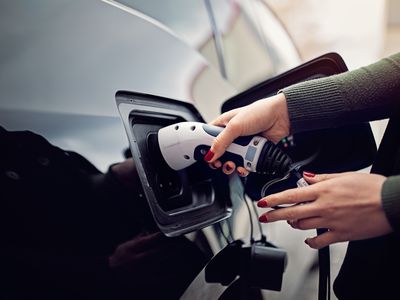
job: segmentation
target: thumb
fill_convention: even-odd
[[[228,122],[228,126],[224,128],[224,130],[219,133],[217,137],[215,137],[214,141],[210,149],[209,153],[206,154],[205,160],[210,163],[214,162],[217,159],[221,156],[222,156],[225,151],[236,138],[240,136],[240,132],[236,130],[234,126],[230,126]]]
[[[337,234],[333,231],[327,231],[327,232],[312,238],[307,238],[305,241],[306,244],[312,248],[316,249],[320,249],[325,247],[331,244],[339,241]]]
[[[340,173],[322,174],[314,174],[310,172],[304,171],[303,174],[303,176],[308,183],[313,184],[319,182],[325,181],[330,179],[346,175],[348,173]]]

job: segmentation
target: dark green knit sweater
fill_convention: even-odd
[[[400,52],[371,65],[341,74],[300,83],[283,89],[287,101],[292,133],[316,129],[332,127],[362,121],[370,121],[389,118],[400,111]],[[395,231],[400,232],[400,176],[391,176],[385,182],[381,191],[383,207],[390,223]]]

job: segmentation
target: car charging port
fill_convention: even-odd
[[[157,132],[150,132],[147,137],[147,146],[149,155],[152,159],[153,163],[153,168],[157,170],[155,174],[155,192],[161,196],[163,200],[159,204],[163,210],[168,211],[173,210],[182,206],[189,205],[190,203],[187,198],[186,202],[180,197],[182,193],[182,181],[179,172],[175,171],[169,167],[163,158],[159,146],[158,141],[158,137]]]
[[[164,127],[186,121],[203,121],[194,107],[188,103],[183,103],[172,99],[126,91],[119,91],[116,95],[117,105],[126,130],[133,159],[135,163],[145,196],[152,214],[157,225],[166,236],[177,236],[200,229],[227,218],[232,214],[232,204],[230,200],[230,191],[229,178],[222,173],[211,170],[205,162],[201,160],[187,168],[179,171],[173,170],[165,161],[159,148],[158,135],[159,130]],[[194,155],[188,152],[182,155]]]

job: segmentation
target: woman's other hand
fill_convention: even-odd
[[[381,175],[351,172],[347,173],[315,175],[305,172],[304,177],[311,186],[288,190],[265,197],[258,202],[259,207],[272,207],[288,204],[293,204],[293,206],[269,211],[260,216],[260,222],[274,222],[280,220],[287,220],[290,225],[295,228],[305,230],[319,228],[325,228],[329,231],[315,237],[306,239],[306,243],[311,247],[319,249],[335,242],[366,239],[381,236],[393,232],[382,207],[381,194],[382,186],[387,177]]]

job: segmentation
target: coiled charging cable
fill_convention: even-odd
[[[264,197],[268,195],[268,189],[273,185],[281,181],[289,179],[289,177],[294,176],[297,180],[297,187],[299,188],[304,187],[309,185],[304,179],[300,171],[301,167],[305,166],[311,162],[315,159],[319,152],[320,151],[316,151],[313,155],[306,159],[299,162],[293,163],[289,156],[276,147],[273,152],[275,157],[279,157],[280,161],[285,161],[285,163],[279,165],[287,167],[289,160],[290,162],[289,167],[286,172],[281,172],[284,170],[274,170],[273,172],[283,173],[283,176],[272,180],[266,183],[263,187],[261,191],[261,197]],[[330,273],[330,250],[329,246],[327,246],[318,250],[319,270],[319,277],[318,300],[330,300],[330,288],[331,284]],[[328,229],[322,228],[317,228],[317,235],[320,235],[328,231]],[[290,206],[292,205],[288,205],[286,206],[277,206],[273,209],[278,209]]]

